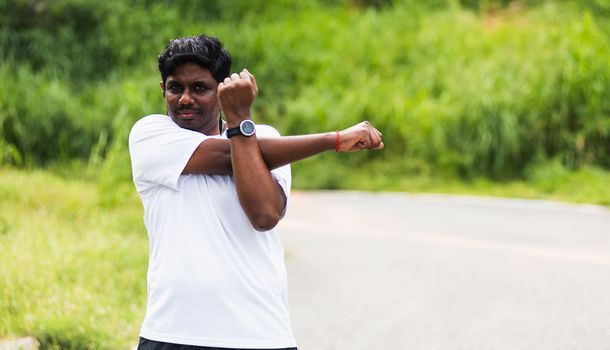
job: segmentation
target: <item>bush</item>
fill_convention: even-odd
[[[169,38],[203,32],[221,37],[234,56],[234,71],[247,66],[257,77],[261,90],[255,106],[257,121],[277,125],[283,134],[300,134],[347,127],[362,120],[370,120],[382,130],[387,148],[383,152],[360,154],[341,159],[345,170],[389,162],[401,171],[470,178],[482,176],[498,179],[524,177],[526,167],[552,158],[573,169],[586,165],[610,168],[610,63],[605,0],[581,2],[435,1],[424,4],[414,1],[336,1],[330,2],[277,0],[265,2],[224,1],[195,4],[185,1],[109,1],[102,4],[72,0],[54,2],[13,0],[0,5],[15,12],[10,18],[4,10],[0,45],[5,59],[0,66],[0,153],[4,162],[35,165],[78,158],[88,160],[90,173],[114,168],[116,181],[129,178],[126,136],[130,125],[143,115],[164,112],[158,89],[155,59]],[[316,167],[335,166],[335,157],[320,157]]]

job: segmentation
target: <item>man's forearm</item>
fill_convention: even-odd
[[[288,136],[276,138],[262,138],[257,141],[262,154],[263,158],[269,169],[272,169],[304,159],[335,148],[336,137],[334,132],[332,133],[327,133],[293,136]]]
[[[335,148],[336,134],[334,133],[326,133],[305,135],[268,138],[259,138],[257,141],[264,161],[269,169],[271,170]],[[187,174],[201,173],[206,174],[227,175],[232,174],[232,169],[230,148],[230,144],[229,140],[211,139],[203,142],[195,151],[182,173]]]
[[[286,205],[282,191],[283,191],[271,174],[265,163],[255,136],[251,137],[237,136],[231,139],[231,157],[233,173],[236,189],[240,204],[253,226],[260,231],[266,231],[272,229],[279,221]]]

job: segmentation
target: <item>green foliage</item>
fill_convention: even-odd
[[[84,172],[100,175],[110,203],[124,195],[111,194],[116,185],[131,177],[126,141],[130,125],[143,115],[163,112],[154,60],[169,38],[206,32],[221,37],[234,56],[234,70],[247,67],[256,74],[261,90],[255,107],[257,121],[276,125],[286,135],[342,129],[367,118],[382,130],[387,148],[382,152],[339,157],[346,170],[387,164],[413,175],[433,174],[447,177],[507,179],[524,178],[530,166],[556,158],[569,170],[590,165],[610,169],[610,62],[608,34],[610,5],[607,0],[567,1],[442,0],[434,1],[291,1],[207,1],[203,2],[146,0],[91,2],[79,0],[46,1],[13,0],[0,3],[0,53],[0,159],[3,163],[37,165],[80,159],[88,163]],[[337,158],[325,156],[306,164],[318,168],[334,167]],[[325,187],[337,186],[329,179],[316,182]]]
[[[15,64],[10,63],[0,64],[0,105],[0,131],[3,153],[15,163],[23,161],[27,164],[44,164],[50,161],[67,160],[74,158],[87,158],[93,151],[103,154],[106,147],[99,142],[108,143],[118,135],[117,120],[123,120],[126,114],[141,115],[154,104],[160,105],[153,93],[158,91],[151,85],[141,85],[138,78],[131,80],[109,79],[103,82],[93,83],[85,87],[75,88],[53,74],[45,72],[34,73],[24,66],[14,68]]]
[[[558,160],[551,160],[549,161],[531,166],[526,172],[526,178],[531,184],[540,190],[557,198],[566,197],[570,197],[572,201],[583,202],[588,202],[593,198],[597,198],[596,203],[606,205],[610,205],[610,178],[610,174],[598,168],[592,167],[584,167],[575,172],[568,169]]]
[[[20,154],[16,147],[13,145],[8,143],[6,140],[0,139],[0,166],[6,164],[21,165],[22,162]]]
[[[97,116],[81,108],[80,102],[81,96],[72,91],[64,84],[60,80],[51,78],[42,74],[35,74],[25,67],[21,66],[14,68],[14,64],[0,64],[0,89],[2,112],[0,116],[0,128],[5,144],[11,145],[20,152],[17,157],[22,158],[29,163],[40,160],[59,159],[86,155],[92,138],[96,133],[95,126],[88,123]]]
[[[280,72],[295,64],[290,60],[296,56],[295,85],[303,87],[275,110],[265,110],[267,116],[289,133],[310,132],[330,129],[370,118],[383,132],[387,147],[382,156],[395,162],[420,164],[422,160],[435,168],[436,172],[470,177],[482,174],[496,178],[519,177],[527,165],[538,160],[560,156],[571,168],[590,163],[608,167],[610,69],[607,38],[598,31],[591,16],[585,15],[560,22],[552,18],[558,10],[552,7],[515,15],[510,13],[483,19],[463,11],[433,13],[422,19],[415,7],[401,7],[389,12],[372,12],[352,14],[341,12],[324,18],[324,23],[314,23],[320,30],[308,35],[297,33],[300,47],[317,46],[320,50],[290,48],[291,56],[284,65],[272,65]],[[361,165],[380,155],[350,157],[352,162]],[[545,30],[532,33],[531,26],[545,24]],[[289,28],[276,28],[277,31],[293,33]],[[332,37],[322,34],[333,31]],[[287,42],[297,42],[289,37]]]

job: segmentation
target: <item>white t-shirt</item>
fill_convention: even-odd
[[[167,115],[150,115],[136,122],[128,136],[134,182],[144,208],[144,221],[150,240],[150,252],[147,283],[148,292],[147,309],[140,335],[151,340],[190,345],[237,348],[283,348],[296,346],[289,319],[287,296],[287,284],[283,247],[275,230],[260,232],[254,229],[240,206],[232,176],[206,175],[180,175],[199,143],[209,138],[226,138],[226,135],[209,136],[179,127]],[[285,166],[272,171],[273,176],[283,189],[288,200],[291,183],[290,166]],[[279,136],[276,130],[269,126],[257,125],[257,136]]]

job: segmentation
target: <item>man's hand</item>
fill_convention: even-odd
[[[365,121],[339,132],[339,151],[346,152],[354,152],[366,149],[380,150],[384,148],[384,145],[382,141],[382,134],[367,121]]]
[[[245,69],[238,74],[234,73],[218,85],[218,97],[221,109],[224,113],[229,127],[235,127],[242,121],[250,118],[251,107],[258,93],[257,85],[254,76]]]

